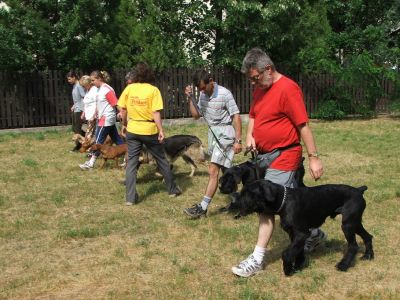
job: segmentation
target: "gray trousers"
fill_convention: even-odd
[[[134,203],[138,201],[137,196],[136,185],[138,161],[143,143],[147,148],[147,149],[156,161],[159,171],[163,175],[169,194],[177,193],[178,191],[169,163],[165,156],[164,147],[158,140],[158,134],[152,135],[139,135],[127,132],[126,138],[128,147],[128,158],[126,170],[126,201]]]

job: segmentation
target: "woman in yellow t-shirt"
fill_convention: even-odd
[[[150,67],[145,63],[138,63],[134,72],[134,82],[128,85],[121,95],[117,104],[121,111],[123,128],[122,129],[126,136],[128,147],[128,158],[126,170],[126,205],[131,205],[139,202],[136,186],[137,169],[139,156],[144,145],[156,161],[159,171],[163,175],[170,197],[174,197],[181,194],[181,190],[176,184],[168,162],[165,156],[163,142],[165,137],[162,126],[160,112],[163,108],[163,103],[161,94],[158,88],[151,84],[154,80],[154,73]]]

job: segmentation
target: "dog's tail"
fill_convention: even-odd
[[[368,188],[368,187],[364,185],[365,186],[358,187],[357,189],[362,193],[364,193]]]

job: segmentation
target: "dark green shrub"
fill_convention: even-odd
[[[326,120],[339,120],[343,119],[346,115],[344,111],[340,109],[340,106],[336,101],[332,100],[322,102],[317,108],[315,112],[311,114],[311,118],[314,118]]]

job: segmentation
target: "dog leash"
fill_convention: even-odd
[[[287,190],[286,186],[283,186],[284,190],[284,195],[282,201],[282,202],[279,208],[276,212],[277,213],[279,213],[283,207],[286,201],[287,191]]]

